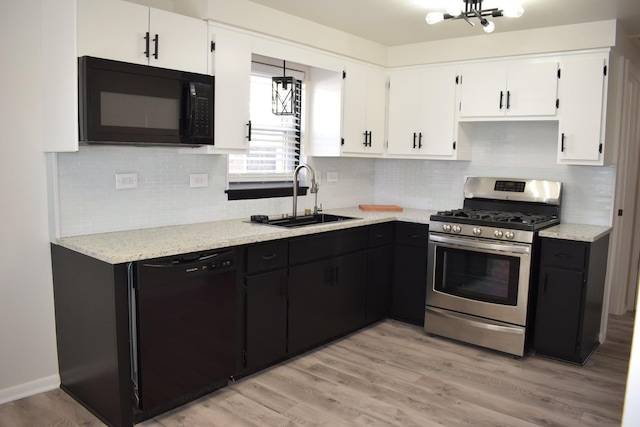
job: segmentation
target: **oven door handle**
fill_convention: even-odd
[[[529,255],[531,251],[530,245],[519,245],[500,243],[501,244],[493,243],[481,242],[477,240],[469,240],[459,237],[452,238],[447,236],[444,236],[429,234],[429,241],[432,242],[445,244],[449,246],[469,249],[486,250],[505,253],[505,252],[524,255]]]

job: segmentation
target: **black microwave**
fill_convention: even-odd
[[[80,142],[93,143],[148,145],[214,145],[214,80],[212,76],[84,56],[79,59],[79,128]]]

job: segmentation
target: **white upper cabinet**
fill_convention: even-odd
[[[206,74],[208,62],[208,46],[207,23],[200,20],[124,1],[102,0],[78,0],[77,11],[78,56],[91,56],[127,62]]]
[[[214,110],[214,145],[181,149],[182,153],[213,154],[245,153],[249,150],[250,126],[250,90],[251,68],[251,44],[247,38],[227,31],[211,28],[210,45],[215,47],[211,56],[211,69],[215,77]]]
[[[435,67],[426,69],[399,70],[390,72],[388,143],[387,152],[388,156],[408,158],[462,159],[458,152],[458,145],[456,141],[456,71],[453,67]]]
[[[493,63],[470,65],[464,68],[461,81],[460,118],[473,118],[555,116],[556,108],[558,77],[558,62],[521,62],[509,63],[497,62]]]
[[[604,104],[606,89],[606,82],[605,67],[607,63],[606,56],[602,55],[584,57],[576,56],[563,59],[561,65],[561,75],[559,91],[559,123],[558,164],[581,164],[602,165],[604,148]]]
[[[386,92],[386,75],[384,69],[357,63],[348,63],[345,68],[344,82],[343,135],[342,155],[381,155],[384,151]]]

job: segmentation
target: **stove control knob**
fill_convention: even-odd
[[[482,229],[479,227],[474,227],[472,230],[473,234],[476,236],[480,236],[482,233]]]
[[[455,233],[460,233],[461,231],[461,227],[457,225],[455,225],[452,227],[452,231]]]
[[[446,232],[450,232],[451,230],[451,225],[448,224],[444,224],[442,227],[443,231]]]
[[[508,231],[505,233],[505,237],[510,240],[513,240],[515,236],[514,232]]]
[[[494,236],[497,238],[502,238],[503,236],[503,231],[501,230],[495,230],[494,232]]]

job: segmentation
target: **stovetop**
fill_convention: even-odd
[[[463,208],[459,209],[438,212],[430,217],[431,221],[497,227],[507,229],[535,231],[559,223],[559,218],[555,215],[500,210],[478,209]]]

